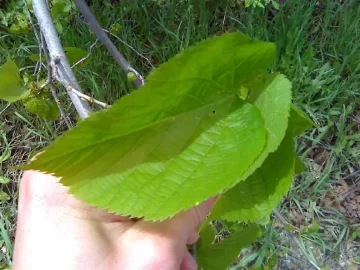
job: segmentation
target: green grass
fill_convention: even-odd
[[[295,179],[293,187],[277,210],[294,226],[284,226],[274,216],[265,227],[263,238],[242,253],[238,263],[231,269],[241,269],[253,264],[253,269],[262,265],[270,269],[277,264],[279,269],[283,269],[285,262],[290,269],[311,269],[308,260],[290,238],[290,233],[295,233],[308,254],[317,265],[331,269],[342,269],[344,263],[355,268],[360,259],[354,255],[353,248],[357,244],[351,234],[359,228],[360,220],[356,213],[350,213],[344,204],[359,194],[360,144],[360,23],[360,7],[356,0],[340,1],[304,1],[288,0],[279,11],[271,9],[246,9],[242,7],[231,7],[223,1],[181,1],[169,0],[160,6],[153,2],[137,0],[125,5],[99,6],[100,1],[94,1],[93,7],[100,22],[107,30],[113,24],[120,24],[123,28],[112,40],[134,66],[145,75],[151,71],[150,61],[155,67],[189,46],[209,36],[230,31],[242,31],[256,38],[276,42],[278,50],[278,59],[272,70],[286,74],[293,83],[293,100],[309,114],[316,123],[316,127],[298,139],[297,150],[306,164],[307,170]],[[11,183],[4,185],[0,184],[0,190],[7,192],[13,199],[0,203],[0,269],[11,265],[12,242],[14,238],[16,210],[20,172],[9,169],[8,166],[25,162],[30,154],[44,147],[67,128],[62,121],[50,123],[28,113],[21,103],[10,105],[0,116],[0,157],[9,150],[12,154],[0,164],[0,173],[12,179]],[[85,93],[110,104],[133,90],[122,70],[99,43],[93,51],[93,59],[87,67],[75,72]],[[23,70],[31,74],[36,65],[27,58],[39,48],[33,34],[19,35],[0,33],[0,63],[4,62],[8,53]],[[74,46],[87,50],[96,39],[80,16],[75,16],[69,25],[65,25],[61,38],[64,46]],[[64,108],[75,118],[75,112],[64,93],[59,95],[64,102]],[[132,46],[142,57],[135,53],[120,40]],[[0,112],[7,103],[0,101]]]

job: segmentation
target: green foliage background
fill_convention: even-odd
[[[315,261],[320,265],[336,269],[345,255],[351,259],[345,263],[356,262],[356,255],[352,255],[349,245],[353,242],[351,236],[357,225],[351,221],[350,213],[339,212],[331,205],[323,205],[327,200],[323,195],[330,193],[337,197],[335,188],[343,177],[349,183],[356,183],[356,174],[359,162],[359,140],[356,121],[359,101],[359,60],[358,55],[360,40],[357,29],[360,16],[358,1],[315,1],[301,2],[289,0],[277,12],[270,6],[260,9],[246,9],[242,6],[231,6],[219,1],[169,1],[161,6],[144,1],[135,1],[130,5],[122,6],[93,1],[92,6],[103,27],[109,30],[113,29],[112,25],[120,25],[120,32],[114,32],[113,41],[139,71],[146,75],[152,69],[151,64],[157,66],[187,47],[214,34],[220,34],[227,31],[242,31],[256,38],[277,43],[276,63],[271,69],[285,74],[293,83],[293,99],[318,125],[298,139],[296,149],[305,163],[305,172],[298,177],[278,210],[288,219]],[[8,195],[9,200],[1,201],[2,222],[0,244],[2,248],[0,254],[1,268],[11,264],[11,252],[15,226],[18,173],[7,166],[25,163],[29,154],[46,146],[67,128],[62,121],[50,122],[28,112],[20,102],[10,104],[0,101],[0,149],[0,172],[11,181],[0,185],[0,191]],[[86,94],[109,103],[131,92],[133,87],[126,77],[101,46],[95,46],[93,53],[93,60],[84,68],[75,71]],[[308,262],[290,242],[277,220],[273,218],[262,230],[263,237],[242,252],[236,267],[244,267],[248,264],[267,267],[278,264],[279,268],[295,254],[300,257],[302,266],[307,267]],[[28,57],[37,53],[38,47],[32,31],[27,30],[27,34],[23,35],[8,32],[1,22],[0,54],[1,64],[5,63],[8,54],[21,69],[20,74],[25,85],[24,73],[28,74],[30,81],[36,81],[32,75],[36,65]],[[87,51],[96,39],[81,18],[71,11],[69,22],[60,17],[64,31],[61,37],[64,46],[75,47]],[[66,111],[75,119],[75,113],[65,93],[60,89],[59,96]],[[22,1],[15,1],[19,8],[5,8],[0,2],[0,13],[9,15],[23,11]],[[230,227],[227,222],[217,226],[216,238],[226,235],[225,228]],[[319,161],[313,152],[327,154],[327,158]],[[320,230],[306,230],[313,223],[320,225]],[[122,40],[136,49],[140,56],[122,42]],[[47,76],[44,72],[39,82]]]

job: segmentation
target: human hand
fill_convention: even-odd
[[[186,245],[195,243],[199,237],[197,229],[211,209],[215,199],[210,199],[198,206],[162,222],[147,222],[114,215],[91,207],[67,193],[67,188],[57,183],[58,179],[52,176],[32,171],[26,171],[23,176],[20,187],[18,222],[15,243],[13,270],[51,269],[67,270],[80,269],[113,270],[111,269],[132,270],[189,270],[198,269],[195,260],[187,250]]]

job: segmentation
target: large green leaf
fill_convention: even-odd
[[[218,243],[212,244],[207,242],[202,245],[198,245],[197,254],[197,258],[199,269],[208,270],[226,270],[229,265],[236,260],[241,250],[252,243],[254,241],[261,236],[261,231],[258,225],[250,224],[250,225],[239,230],[231,234],[231,236],[225,239]],[[200,233],[200,241],[202,236]]]
[[[294,173],[295,151],[295,144],[292,133],[288,132],[276,152],[270,154],[261,167],[256,170],[253,174],[244,181],[239,182],[239,183],[220,197],[217,201],[210,215],[210,219],[223,219],[231,221],[258,221],[269,215],[273,209],[277,206],[282,198],[288,191],[291,185]]]
[[[255,105],[249,104],[239,98],[237,93],[242,84],[259,71],[267,70],[274,59],[275,49],[273,44],[250,40],[239,32],[209,39],[179,54],[151,73],[145,86],[122,99],[106,111],[95,113],[44,151],[26,167],[50,173],[62,178],[60,182],[70,187],[70,192],[89,203],[116,213],[155,220],[167,218],[212,196],[235,183],[246,171],[263,150],[266,144],[266,132],[262,115]]]
[[[164,219],[185,208],[186,209],[207,198],[216,194],[236,181],[239,175],[244,173],[265,146],[266,138],[262,119],[256,107],[237,100],[230,102],[226,100],[219,104],[215,103],[191,112],[178,116],[174,120],[146,128],[137,132],[99,143],[82,149],[78,155],[61,156],[61,151],[72,147],[73,139],[89,136],[85,129],[83,134],[78,134],[74,132],[72,137],[66,136],[60,141],[58,145],[54,144],[48,151],[33,162],[35,168],[41,167],[50,172],[62,172],[62,183],[70,186],[70,192],[89,203],[123,215],[129,215],[137,217],[144,216],[149,219]],[[213,116],[212,110],[216,111],[217,116]],[[56,159],[51,158],[57,153]]]
[[[9,58],[8,58],[7,62],[3,65],[0,68],[0,99],[2,99],[9,102],[14,102],[20,99],[21,99],[22,94],[24,93],[24,89],[21,86],[20,81],[21,83],[19,72],[19,70],[16,64]]]

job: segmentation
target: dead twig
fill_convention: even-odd
[[[12,103],[8,103],[0,112],[0,115],[7,110],[7,109],[11,104]]]
[[[52,83],[50,83],[50,90],[55,101],[56,102],[62,118],[65,122],[69,130],[70,129],[72,128],[72,125],[65,113],[61,105],[61,103],[58,97],[56,92],[56,88],[54,84]]]
[[[25,8],[27,12],[26,12],[28,16],[30,24],[34,33],[36,39],[38,43],[39,49],[39,60],[36,65],[34,71],[34,76],[37,72],[37,83],[39,80],[42,67],[42,46],[41,39],[39,36],[39,35],[36,30],[35,25],[33,22],[30,11],[27,5],[27,1],[25,0],[23,0]]]
[[[91,56],[93,48],[94,48],[99,40],[97,38],[94,43],[90,46],[89,51],[89,53],[84,57],[71,66],[71,68],[73,68],[80,64],[82,64],[84,62]]]
[[[50,90],[54,99],[57,104],[61,116],[68,128],[68,129],[72,129],[72,125],[61,105],[61,103],[58,97],[56,92],[56,88],[52,80],[52,70],[50,62],[50,58],[46,44],[44,40],[43,34],[41,32],[41,39],[42,49],[44,52],[47,64],[48,75],[46,83],[40,87],[40,89],[44,88],[48,83],[50,87]]]
[[[151,68],[155,68],[154,67],[151,61],[146,57],[140,53],[133,47],[124,41],[119,37],[116,35],[112,33],[111,32],[111,31],[104,29],[102,30],[108,33],[122,43],[129,48],[134,52],[140,57],[147,61]]]

